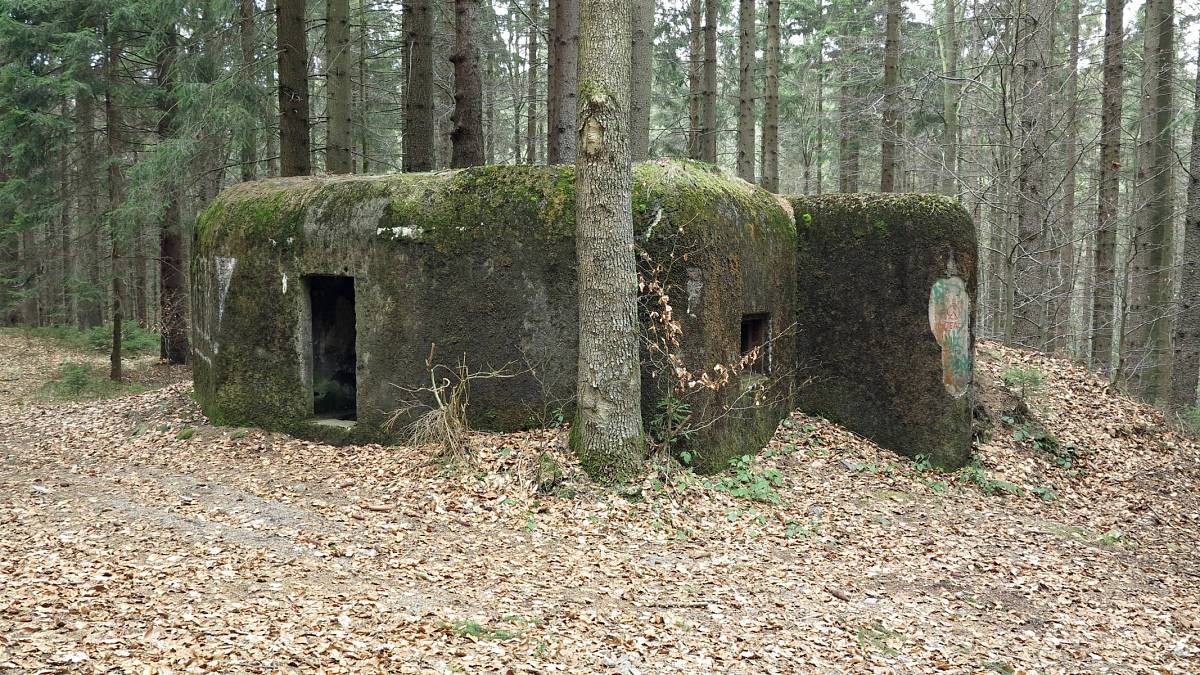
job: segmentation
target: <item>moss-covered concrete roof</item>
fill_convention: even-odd
[[[465,240],[508,237],[535,241],[571,237],[574,232],[574,168],[569,166],[504,166],[474,167],[462,170],[378,176],[330,176],[286,178],[243,183],[224,191],[198,219],[196,237],[202,247],[222,242],[261,243],[300,240],[315,230],[334,228],[366,238],[403,239],[450,248]],[[735,227],[777,236],[794,237],[795,229],[787,201],[705,163],[686,161],[656,161],[636,165],[633,201],[635,222],[645,228],[663,208],[676,225],[698,224],[705,228]]]

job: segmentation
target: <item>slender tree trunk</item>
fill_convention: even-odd
[[[99,164],[95,142],[95,105],[91,92],[86,91],[79,94],[76,107],[80,161],[76,182],[79,193],[79,229],[76,279],[80,287],[76,289],[79,327],[84,330],[103,324],[103,310],[100,300],[103,294],[100,287],[99,254],[100,245],[99,234],[100,223],[98,171]]]
[[[187,306],[183,265],[183,253],[179,188],[172,180],[167,187],[166,201],[159,233],[160,310],[161,332],[160,350],[162,358],[173,364],[187,363],[189,356],[187,325]],[[173,72],[177,55],[177,35],[172,27],[158,56],[157,73],[160,115],[157,126],[157,133],[161,143],[175,136],[176,102]]]
[[[579,42],[579,0],[552,0],[552,31],[550,49],[551,54],[550,61],[547,130],[549,136],[547,162],[551,164],[563,164],[574,163],[576,159],[577,75]]]
[[[280,139],[280,133],[272,133],[273,129],[268,121],[266,140],[266,173],[268,177],[277,177],[280,172],[279,165],[280,161],[278,144]],[[282,109],[279,105],[281,97],[275,96],[272,103],[268,102],[268,112],[263,116],[277,124],[282,117]],[[277,92],[276,66],[266,67],[267,92]],[[277,16],[277,9],[276,0],[264,0],[265,7],[268,14]],[[265,43],[272,44],[269,35]],[[274,43],[278,44],[277,35]]]
[[[1044,0],[1034,0],[1019,14],[1019,33],[1021,77],[1019,129],[1018,216],[1018,239],[1014,262],[1014,296],[1012,336],[1018,343],[1037,348],[1044,348],[1048,331],[1047,320],[1047,262],[1046,229],[1049,218],[1049,196],[1046,190],[1046,156],[1049,145],[1049,62],[1051,52],[1053,4]]]
[[[942,183],[941,192],[952,196],[958,194],[958,145],[959,129],[958,114],[961,85],[959,81],[958,65],[962,47],[958,24],[957,0],[944,0],[943,28],[939,33],[939,48],[941,55],[943,70],[942,104],[944,125],[943,142],[943,165],[941,169]]]
[[[244,77],[252,89],[257,93],[258,81],[258,69],[256,65],[256,46],[257,38],[255,26],[255,10],[254,0],[239,0],[239,32],[241,51],[241,64]],[[257,142],[256,115],[254,121],[247,124],[246,128],[242,130],[240,142],[240,177],[242,181],[255,180],[257,171]],[[256,96],[252,107],[257,107],[258,101]]]
[[[529,23],[527,52],[528,62],[526,135],[526,163],[532,165],[537,163],[538,138],[537,127],[539,114],[537,105],[538,99],[538,88],[540,33],[540,12],[541,0],[529,0]]]
[[[766,0],[766,42],[765,59],[766,65],[765,100],[762,139],[762,186],[772,192],[779,192],[779,74],[781,46],[780,41],[780,11],[779,0]]]
[[[902,0],[888,0],[887,7],[884,61],[884,106],[882,119],[881,144],[881,192],[896,192],[896,183],[897,145],[901,137],[900,94],[899,90],[900,68],[900,26],[902,11]]]
[[[699,142],[701,160],[715,164],[717,160],[717,32],[719,20],[720,0],[704,0],[705,6],[703,80],[702,111],[702,124]]]
[[[1109,377],[1113,376],[1114,323],[1116,315],[1114,303],[1116,246],[1120,171],[1120,161],[1124,26],[1123,19],[1124,0],[1106,0],[1102,103],[1097,210],[1098,228],[1095,235],[1094,286],[1092,328],[1092,364],[1097,371]]]
[[[844,78],[841,84],[838,104],[839,108],[839,145],[838,149],[839,165],[839,191],[843,193],[851,193],[858,192],[859,176],[859,143],[856,126],[853,117],[855,113],[853,92],[849,83]],[[843,78],[847,77],[843,72]]]
[[[482,88],[479,52],[479,0],[455,0],[456,52],[452,59],[454,67],[455,98],[452,167],[462,167],[484,164],[482,105]]]
[[[485,59],[485,81],[483,86],[484,98],[483,110],[484,118],[484,158],[485,164],[495,164],[496,132],[495,109],[496,69],[494,49],[488,48]]]
[[[650,113],[651,95],[653,79],[653,50],[656,0],[639,0],[633,3],[633,19],[631,45],[631,100],[630,104],[631,126],[631,151],[633,162],[646,160],[649,152]]]
[[[349,14],[349,0],[327,0],[326,53],[327,76],[326,80],[327,110],[326,172],[333,174],[347,174],[353,172],[351,100],[352,89],[351,72],[352,59]]]
[[[816,75],[817,79],[816,88],[816,142],[814,163],[815,167],[815,194],[822,194],[824,190],[823,178],[825,122],[825,83],[824,38],[823,33],[817,36],[818,43],[817,48]],[[818,2],[820,8],[823,2]]]
[[[1173,234],[1173,210],[1172,168],[1175,162],[1171,122],[1175,112],[1173,104],[1174,38],[1174,0],[1147,0],[1144,62],[1137,172],[1135,226],[1132,255],[1133,265],[1129,294],[1131,303],[1126,325],[1121,358],[1123,377],[1132,393],[1145,400],[1156,403],[1165,402],[1170,386],[1170,258]]]
[[[582,4],[579,81],[579,129],[577,166],[577,250],[579,277],[579,349],[577,391],[578,414],[571,434],[571,445],[586,471],[596,480],[612,483],[629,479],[638,471],[645,449],[640,403],[639,329],[631,195],[632,185],[629,133],[630,66],[631,6],[626,0],[587,0]]]
[[[689,0],[689,52],[688,69],[689,119],[687,142],[687,156],[692,159],[700,159],[700,147],[702,91],[703,35],[702,19],[703,15],[703,0]]]
[[[73,251],[71,231],[72,215],[72,184],[68,149],[63,149],[58,155],[59,201],[59,221],[58,234],[60,238],[57,248],[60,259],[58,265],[59,274],[56,303],[60,310],[55,324],[71,325],[74,316],[69,289],[73,272]],[[61,113],[64,120],[73,119],[69,102],[64,100],[61,107]]]
[[[121,51],[116,35],[106,30],[109,46],[107,60],[107,84],[105,92],[105,133],[108,149],[107,171],[110,214],[118,212],[124,200],[124,178],[122,173],[121,118],[114,94],[118,86]],[[121,218],[109,218],[111,240],[112,340],[110,356],[110,379],[115,382],[122,381],[122,335],[125,267],[122,263],[122,241],[125,233],[121,231]]]
[[[1071,0],[1068,19],[1070,23],[1067,66],[1065,76],[1065,124],[1063,146],[1063,161],[1065,168],[1063,187],[1062,214],[1058,230],[1060,240],[1057,247],[1057,276],[1050,302],[1050,346],[1052,351],[1062,350],[1069,345],[1070,335],[1074,332],[1072,320],[1072,303],[1075,288],[1074,277],[1076,248],[1074,243],[1076,235],[1075,230],[1076,192],[1078,158],[1077,153],[1078,81],[1080,0]]]
[[[737,131],[737,154],[736,169],[739,177],[750,182],[755,182],[755,84],[754,80],[756,39],[755,20],[755,0],[739,0],[739,49],[738,53],[739,75],[739,101]]]
[[[404,5],[408,62],[403,141],[404,149],[403,169],[408,172],[427,171],[434,169],[434,138],[435,130],[433,100],[433,13],[430,0],[407,0]]]
[[[277,19],[280,125],[281,176],[311,175],[308,78],[307,71],[308,63],[304,14],[305,0],[278,0],[276,9]]]
[[[1180,292],[1173,336],[1173,364],[1170,401],[1172,409],[1183,412],[1196,407],[1198,382],[1200,375],[1200,69],[1198,69],[1195,81],[1194,115],[1189,166],[1187,201],[1183,245],[1180,260]]]
[[[369,153],[371,100],[370,96],[370,83],[368,63],[368,47],[369,25],[368,21],[367,0],[359,0],[358,67],[358,94],[357,109],[358,119],[357,132],[359,136],[360,173],[365,174],[370,173]]]

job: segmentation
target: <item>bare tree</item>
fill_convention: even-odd
[[[755,69],[755,0],[739,0],[739,24],[738,65],[739,99],[737,129],[737,176],[751,182],[755,182],[755,85],[754,81]]]
[[[888,0],[887,7],[884,61],[884,105],[881,134],[881,192],[894,192],[896,184],[897,145],[901,139],[902,121],[900,111],[899,75],[900,65],[900,26],[902,11],[902,0]]]
[[[453,145],[451,166],[462,167],[484,164],[482,105],[482,84],[480,66],[478,33],[479,15],[479,0],[455,0],[456,51],[453,57],[455,95]]]
[[[703,32],[704,51],[703,70],[703,84],[701,122],[699,145],[700,160],[716,164],[717,158],[717,31],[719,20],[720,0],[705,0],[705,20]]]
[[[547,159],[548,164],[574,163],[576,156],[577,75],[579,34],[579,0],[551,0],[551,34],[548,79],[548,104],[547,127],[548,138]]]
[[[1185,219],[1184,238],[1180,263],[1180,300],[1175,319],[1173,342],[1174,352],[1171,391],[1171,407],[1179,412],[1196,408],[1198,381],[1200,374],[1200,115],[1195,115],[1193,123],[1188,179],[1187,208]],[[1200,68],[1195,79],[1194,110],[1200,111]]]
[[[1112,376],[1115,310],[1115,270],[1120,168],[1120,161],[1124,26],[1123,21],[1124,0],[1106,0],[1102,103],[1097,217],[1098,223],[1095,246],[1091,361],[1094,367],[1103,374]]]
[[[779,84],[780,38],[780,13],[779,0],[766,0],[766,48],[765,52],[766,72],[762,141],[762,186],[772,192],[779,192]]]
[[[1121,350],[1122,377],[1131,391],[1147,401],[1162,402],[1168,394],[1170,382],[1170,326],[1168,312],[1171,295],[1169,270],[1174,218],[1172,177],[1175,158],[1171,123],[1174,115],[1173,98],[1175,0],[1147,0],[1145,14],[1143,79],[1135,195],[1135,217],[1132,247],[1132,275],[1128,282],[1129,307],[1125,318]]]
[[[582,6],[579,81],[579,129],[577,166],[577,249],[579,276],[579,351],[577,389],[578,411],[570,441],[584,468],[597,480],[614,483],[631,477],[639,468],[645,449],[640,403],[639,333],[632,211],[632,182],[629,140],[630,57],[627,49],[631,36],[631,6],[626,0],[584,0]]]
[[[326,53],[327,76],[326,81],[328,129],[326,145],[326,171],[335,174],[351,173],[353,169],[352,153],[351,84],[350,66],[351,58],[349,16],[349,0],[327,0]]]
[[[404,150],[403,167],[405,171],[427,171],[434,168],[434,144],[435,126],[433,103],[433,12],[430,0],[407,0],[403,5],[407,61],[407,83],[404,102],[405,106],[403,141]]]
[[[277,27],[279,86],[281,176],[311,175],[308,77],[307,70],[308,62],[304,12],[305,0],[278,0],[276,7]]]

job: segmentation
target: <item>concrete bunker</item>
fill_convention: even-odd
[[[335,443],[400,441],[382,425],[429,377],[428,361],[452,368],[463,360],[474,371],[505,370],[511,377],[472,382],[468,420],[477,429],[516,430],[570,417],[576,374],[578,315],[574,237],[574,175],[572,167],[491,166],[424,174],[290,178],[238,184],[221,194],[199,218],[191,251],[195,396],[214,423],[260,426]],[[975,239],[970,218],[954,200],[928,195],[840,195],[786,200],[701,163],[664,160],[636,165],[633,200],[643,323],[643,410],[650,435],[671,397],[686,397],[697,431],[673,447],[702,471],[720,470],[732,456],[757,452],[794,407],[828,417],[892,450],[952,467],[966,462],[971,444],[971,303],[975,287]],[[664,355],[663,335],[678,335]]]
[[[239,184],[222,193],[198,220],[193,248],[192,289],[196,396],[206,414],[217,423],[254,425],[333,442],[399,441],[381,426],[412,391],[429,383],[428,359],[451,368],[464,359],[472,371],[506,370],[511,378],[472,381],[468,413],[475,428],[509,430],[538,426],[570,414],[576,374],[578,315],[574,238],[574,184],[572,167],[495,166],[425,174],[292,178]],[[759,450],[793,406],[791,359],[778,356],[794,353],[793,303],[796,245],[793,219],[787,201],[699,162],[651,162],[635,166],[634,210],[644,297],[643,405],[648,432],[668,396],[685,396],[700,430],[683,442],[700,470],[723,468],[729,457]],[[671,361],[655,348],[654,335],[663,335],[663,297],[679,333]],[[687,386],[674,371],[678,364],[699,384],[731,375],[722,387]],[[741,367],[749,347],[762,355]]]
[[[797,407],[836,421],[887,448],[911,457],[922,456],[943,467],[959,467],[968,460],[972,434],[972,362],[973,340],[971,299],[976,287],[976,237],[969,215],[955,200],[943,196],[908,194],[855,194],[792,198],[798,230],[796,317],[801,326],[796,358],[813,378],[812,386],[798,388]]]

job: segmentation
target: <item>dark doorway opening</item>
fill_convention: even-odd
[[[357,411],[355,290],[353,276],[306,276],[310,302],[312,347],[314,414],[319,418],[333,418],[341,420],[355,420]]]
[[[743,357],[748,356],[753,350],[758,349],[757,358],[745,368],[752,373],[768,374],[770,358],[769,349],[769,313],[743,315],[741,325],[740,351]]]

